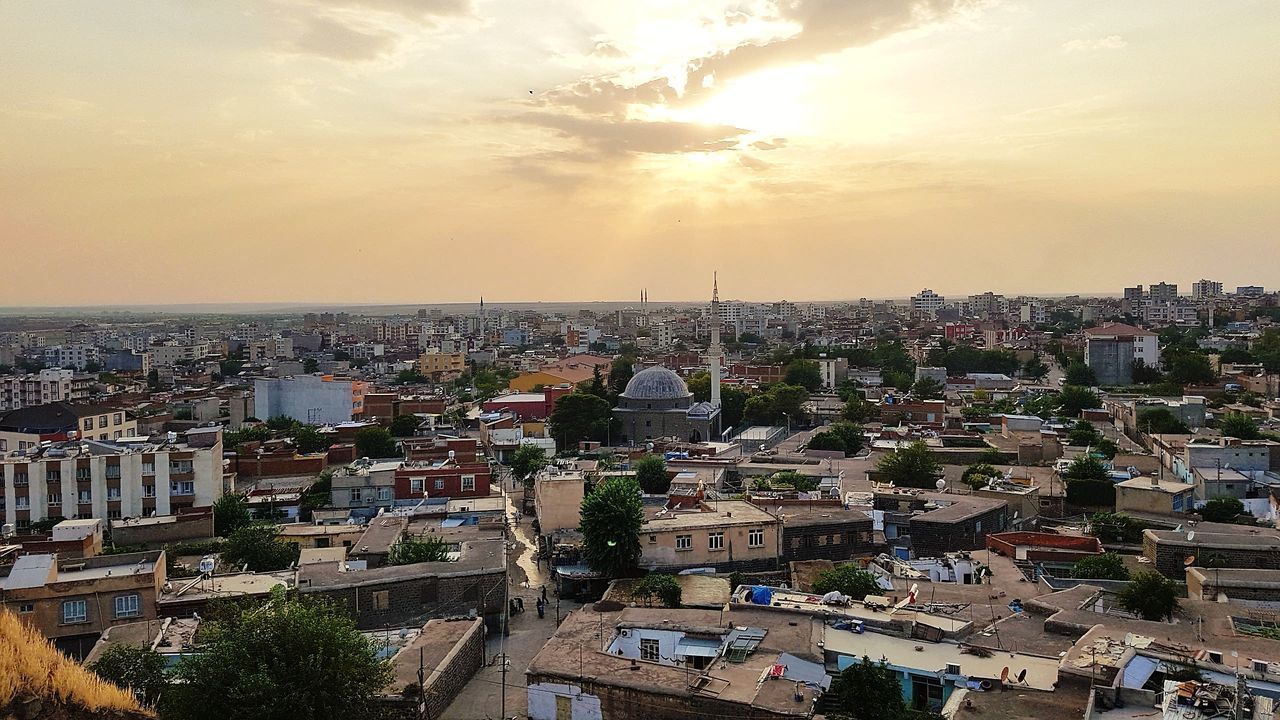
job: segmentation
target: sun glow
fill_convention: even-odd
[[[814,70],[809,67],[789,67],[757,72],[741,78],[736,78],[713,90],[710,98],[695,107],[672,110],[673,119],[689,122],[730,125],[750,131],[752,138],[803,135],[811,129],[812,103],[809,96]]]

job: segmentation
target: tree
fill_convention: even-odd
[[[651,606],[653,598],[659,600],[664,608],[679,608],[682,596],[682,589],[676,577],[672,575],[651,573],[640,580],[632,592],[632,596],[643,600],[646,606]]]
[[[813,594],[822,594],[837,591],[856,600],[862,600],[868,595],[880,594],[880,590],[876,577],[873,573],[863,570],[854,564],[844,564],[820,573],[813,583]]]
[[[640,528],[644,521],[639,484],[631,477],[615,476],[602,481],[582,500],[580,515],[580,530],[583,536],[582,551],[584,560],[591,569],[607,577],[620,577],[632,575],[636,571],[641,554],[639,538]]]
[[[822,431],[812,435],[808,442],[808,448],[813,450],[822,451],[837,451],[843,453],[847,453],[847,447],[843,439],[838,435],[830,431]]]
[[[399,385],[422,384],[429,382],[429,379],[425,376],[416,368],[410,368],[400,371],[397,375],[394,383]]]
[[[851,422],[860,424],[865,423],[875,418],[878,413],[878,409],[876,405],[867,401],[859,395],[854,395],[849,397],[841,413],[842,418]]]
[[[600,369],[599,365],[592,367],[592,379],[590,383],[583,391],[596,396],[608,400],[609,396],[608,390],[605,384]]]
[[[167,662],[162,655],[148,646],[140,646],[120,643],[109,645],[106,650],[87,668],[100,677],[122,688],[131,690],[148,705],[154,705],[166,685],[165,671]]]
[[[327,450],[331,443],[329,439],[314,426],[308,425],[301,425],[295,430],[292,437],[295,448],[301,453],[315,453]]]
[[[1148,407],[1140,409],[1137,415],[1137,428],[1141,431],[1150,434],[1186,434],[1190,432],[1186,424],[1167,407]]]
[[[1002,473],[992,465],[980,462],[971,465],[966,468],[962,474],[961,481],[975,490],[987,486],[990,478],[1001,477]]]
[[[1066,384],[1057,396],[1058,412],[1069,417],[1079,417],[1083,409],[1092,409],[1101,407],[1101,400],[1098,395],[1087,387],[1071,384]]]
[[[281,720],[296,718],[332,720],[373,715],[372,698],[394,678],[387,662],[379,659],[377,644],[358,630],[352,619],[328,601],[310,598],[287,599],[283,591],[275,591],[269,604],[232,613],[227,618],[202,624],[203,644],[200,652],[183,656],[175,670],[176,683],[171,687],[173,716],[179,720],[219,720],[230,717]]]
[[[341,348],[335,348],[332,353],[332,357],[334,361],[349,361],[353,359],[351,353]]]
[[[1141,542],[1144,526],[1133,518],[1124,514],[1107,512],[1098,512],[1089,517],[1089,533],[1104,542],[1133,544]]]
[[[1202,517],[1206,522],[1234,523],[1238,517],[1246,511],[1242,501],[1232,497],[1218,497],[1209,500],[1200,511]]]
[[[396,444],[389,430],[376,426],[369,426],[358,431],[355,436],[356,451],[359,456],[371,458],[391,458],[399,455]]]
[[[671,485],[667,474],[666,463],[662,456],[653,454],[646,454],[637,461],[635,465],[636,480],[645,494],[665,494]]]
[[[1022,367],[1022,372],[1024,376],[1037,382],[1041,381],[1049,374],[1050,370],[1049,366],[1042,361],[1038,354],[1026,361]]]
[[[229,493],[224,495],[215,502],[213,507],[214,513],[215,534],[220,537],[227,537],[237,530],[252,523],[251,514],[243,496],[235,493]]]
[[[928,376],[923,376],[915,382],[912,388],[912,394],[921,399],[938,399],[943,396],[944,386],[940,382],[933,378]]]
[[[1177,597],[1177,585],[1157,571],[1144,570],[1134,573],[1128,585],[1117,594],[1117,602],[1121,608],[1139,615],[1142,619],[1150,621],[1160,621],[1171,618],[1174,611],[1179,605]]]
[[[1089,579],[1128,580],[1130,576],[1129,570],[1125,567],[1122,556],[1117,553],[1108,552],[1082,558],[1074,563],[1071,574],[1075,578]]]
[[[1081,362],[1073,362],[1066,367],[1065,380],[1066,384],[1091,387],[1097,384],[1096,376],[1092,368]]]
[[[153,391],[160,389],[160,378],[158,369],[152,368],[147,375],[147,383],[148,389]]]
[[[923,441],[915,441],[905,447],[901,447],[881,458],[876,465],[882,479],[900,487],[932,488],[941,472],[942,466]]]
[[[1181,385],[1211,383],[1215,378],[1215,374],[1207,356],[1197,351],[1178,351],[1164,355],[1162,360],[1166,367],[1168,380]]]
[[[404,537],[390,547],[387,558],[387,563],[393,566],[432,562],[449,562],[450,544],[438,537],[428,536]]]
[[[815,490],[819,487],[819,483],[816,478],[793,471],[788,470],[778,472],[771,476],[767,484],[772,487],[775,486],[786,486],[798,491],[805,492]]]
[[[612,363],[609,378],[609,389],[614,396],[620,395],[624,391],[634,374],[634,366],[635,358],[625,355],[614,359]]]
[[[1153,384],[1162,382],[1163,376],[1157,367],[1148,366],[1142,359],[1133,360],[1132,367],[1132,378],[1134,383],[1139,384]]]
[[[514,478],[524,484],[526,489],[532,489],[533,479],[539,471],[549,463],[543,448],[532,444],[522,444],[513,455],[510,465],[510,469]]]
[[[821,369],[816,361],[803,359],[797,359],[790,362],[785,369],[784,383],[803,387],[810,392],[817,391],[822,385]]]
[[[411,437],[416,435],[420,422],[419,418],[416,415],[409,414],[396,416],[392,421],[389,430],[390,434],[394,437]]]
[[[1079,420],[1067,431],[1067,441],[1069,445],[1076,446],[1092,446],[1097,444],[1103,437],[1099,431],[1089,422],[1084,420]]]
[[[1093,447],[1093,450],[1109,460],[1113,459],[1119,453],[1120,448],[1115,442],[1108,438],[1103,437],[1097,441]]]
[[[265,424],[268,429],[278,432],[292,432],[299,423],[299,422],[291,417],[284,415],[276,415],[268,418]]]
[[[319,369],[319,363],[317,359],[308,356],[303,362],[303,371],[307,374],[317,373]]]
[[[1074,460],[1063,474],[1064,478],[1075,480],[1099,480],[1104,481],[1109,479],[1109,475],[1105,466],[1097,459],[1088,455],[1082,455]]]
[[[883,661],[873,661],[865,655],[860,662],[854,662],[837,676],[830,690],[835,699],[829,704],[833,709],[827,716],[841,720],[905,720],[912,716],[903,698],[898,673]]]
[[[748,396],[748,392],[736,385],[721,385],[721,427],[726,430],[739,425],[742,421]]]
[[[280,570],[287,568],[298,559],[299,551],[297,544],[285,542],[279,538],[277,526],[264,523],[256,523],[243,526],[230,533],[221,550],[221,557],[225,563],[236,566],[247,565],[250,571],[257,572]]]
[[[562,443],[561,447],[566,450],[575,446],[582,440],[595,439],[604,440],[609,430],[611,419],[611,407],[605,399],[586,393],[574,391],[557,399],[549,420],[554,439]]]
[[[1255,440],[1263,438],[1258,425],[1252,418],[1242,413],[1232,412],[1225,415],[1217,424],[1222,436],[1238,438],[1244,440]]]

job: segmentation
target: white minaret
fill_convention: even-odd
[[[716,408],[721,408],[721,362],[722,350],[720,342],[720,327],[721,323],[719,310],[718,289],[718,276],[713,272],[713,294],[711,306],[711,338],[708,350],[710,356],[711,404]]]

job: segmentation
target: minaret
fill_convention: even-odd
[[[483,297],[481,295],[479,306],[479,329],[482,342],[485,334],[486,318],[485,307]]]
[[[711,404],[716,408],[721,408],[721,362],[722,350],[720,342],[720,327],[721,323],[719,310],[718,289],[718,276],[713,272],[713,294],[711,306],[711,338],[708,350],[710,357]]]

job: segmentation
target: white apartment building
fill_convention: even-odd
[[[150,356],[150,367],[171,367],[176,364],[195,362],[211,355],[211,345],[207,341],[188,344],[168,344],[150,347],[147,351]]]
[[[1223,283],[1202,279],[1192,284],[1192,295],[1193,299],[1205,299],[1219,297],[1223,294]]]
[[[1034,302],[1024,303],[1021,307],[1021,322],[1032,324],[1040,324],[1048,322],[1048,311],[1047,307],[1044,303]]]
[[[202,428],[188,432],[186,444],[171,438],[156,442],[141,438],[124,438],[114,441],[72,441],[6,454],[0,461],[0,518],[19,529],[29,526],[31,522],[53,517],[114,519],[173,514],[184,508],[211,505],[229,489],[230,478],[224,474],[220,428]]]
[[[33,374],[0,376],[0,411],[15,410],[20,408],[71,400],[73,371],[64,369],[45,369]]]
[[[45,365],[54,368],[72,368],[83,371],[89,363],[100,364],[101,359],[99,351],[96,346],[85,344],[68,344],[45,348],[43,355]]]
[[[1146,323],[1153,324],[1188,324],[1197,322],[1199,310],[1196,306],[1179,302],[1156,302],[1152,301],[1143,308],[1143,318]]]
[[[931,316],[935,316],[945,306],[945,297],[939,295],[930,289],[926,288],[916,295],[911,298],[911,310],[925,313]]]

